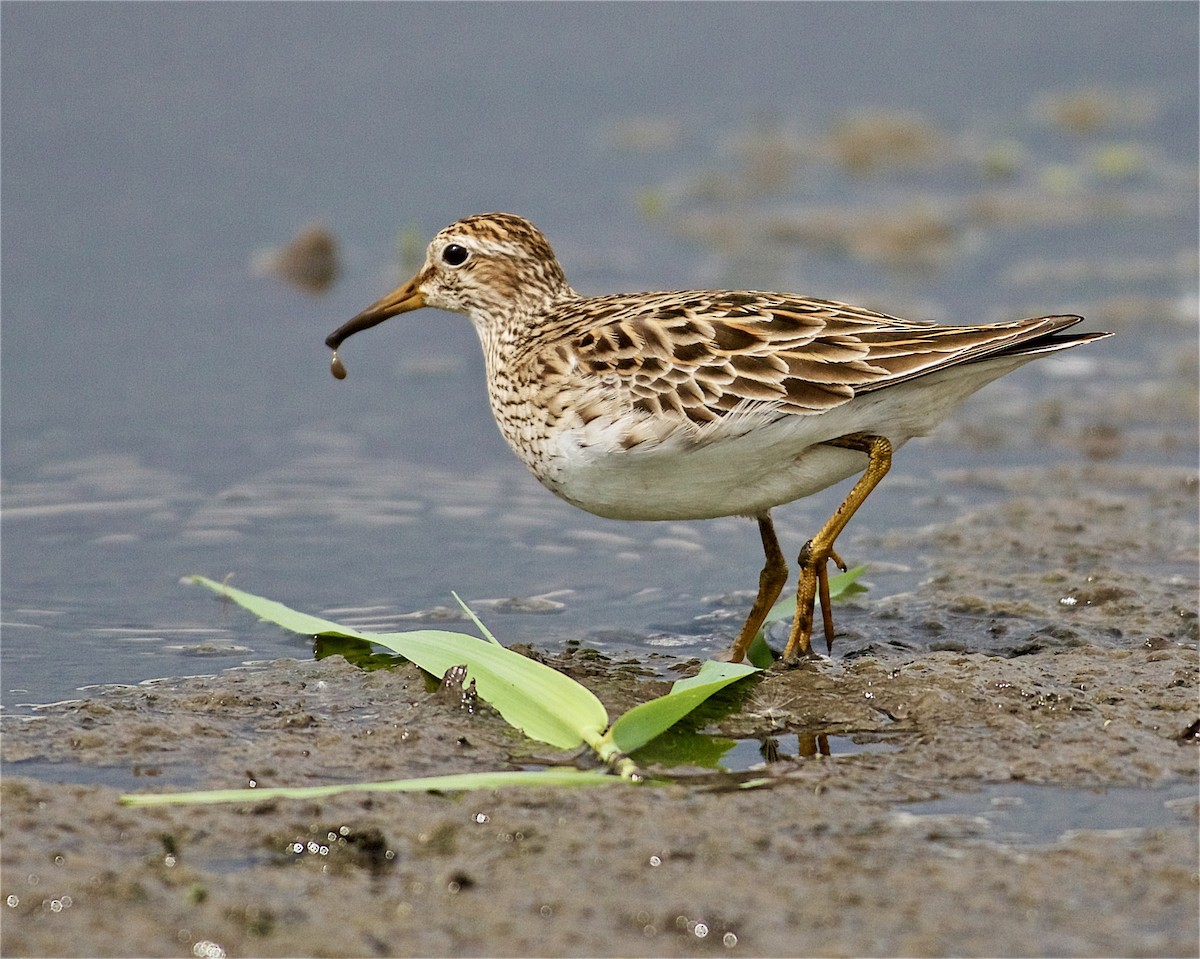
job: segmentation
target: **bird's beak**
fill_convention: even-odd
[[[421,275],[419,274],[406,283],[374,303],[329,335],[324,343],[335,352],[344,340],[357,333],[370,328],[393,316],[425,307],[424,295],[420,288]]]

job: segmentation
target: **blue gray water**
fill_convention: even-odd
[[[331,379],[323,336],[400,280],[398,237],[429,235],[458,216],[496,209],[526,214],[549,234],[575,286],[584,292],[762,282],[950,321],[1076,310],[1124,324],[1120,337],[1051,370],[1030,368],[988,389],[936,438],[911,445],[853,528],[880,533],[937,522],[999,493],[954,472],[1083,459],[1086,444],[1050,448],[1021,435],[1026,418],[1062,407],[1072,434],[1115,428],[1117,461],[1195,465],[1196,6],[1183,4],[925,5],[104,5],[3,4],[3,396],[2,685],[5,710],[78,696],[85,686],[211,672],[248,661],[307,655],[305,643],[227,610],[179,577],[198,571],[304,608],[400,625],[403,614],[451,605],[450,589],[471,600],[503,639],[549,646],[577,636],[625,649],[670,648],[685,656],[713,651],[702,617],[726,591],[754,586],[760,556],[751,523],[632,525],[585,517],[541,490],[502,444],[485,405],[478,345],[466,320],[430,312],[390,323],[347,344],[347,381]],[[783,245],[750,232],[725,245],[693,227],[716,218],[753,227],[768,212],[811,223],[819,210],[874,212],[963,202],[978,178],[963,161],[871,176],[805,153],[781,186],[745,177],[747,148],[776,160],[864,109],[925,118],[956,150],[1020,169],[996,187],[1011,200],[1057,196],[1064,212],[1021,225],[962,225],[929,262],[872,254],[869,244]],[[324,298],[301,293],[251,269],[255,256],[318,220],[342,241],[343,278]],[[1083,90],[1114,98],[1114,112],[1078,136],[1054,126],[1053,96]],[[874,555],[877,594],[914,588],[924,568],[900,546]],[[791,553],[839,500],[832,491],[779,512]],[[1114,199],[1111,214],[1070,215],[1098,197]]]

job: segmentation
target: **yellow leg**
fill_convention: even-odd
[[[849,434],[826,442],[826,445],[861,451],[869,457],[866,470],[827,523],[802,549],[798,559],[800,570],[795,618],[783,658],[785,662],[795,662],[801,655],[810,655],[815,599],[820,588],[827,646],[831,651],[833,638],[833,625],[828,598],[828,582],[826,565],[832,557],[845,569],[833,549],[836,540],[850,519],[891,467],[892,446],[885,437],[869,434]]]
[[[738,636],[729,651],[727,659],[731,662],[741,662],[767,614],[776,601],[788,577],[788,569],[774,529],[773,523],[768,512],[757,519],[765,555],[765,564],[760,574],[758,592],[749,615]]]
[[[823,625],[827,648],[827,653],[831,653],[834,634],[828,576],[827,565],[823,563],[818,567],[817,575],[818,581],[818,594],[823,616]],[[838,554],[831,549],[829,557],[841,571],[845,572],[847,567]]]

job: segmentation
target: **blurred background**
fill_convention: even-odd
[[[525,215],[544,229],[579,292],[722,286],[776,288],[859,303],[905,317],[971,322],[1071,311],[1119,337],[1019,371],[972,399],[933,438],[912,443],[838,545],[848,559],[871,562],[872,597],[917,588],[932,560],[904,549],[904,530],[946,521],[997,493],[979,471],[1095,461],[1195,466],[1197,455],[1197,7],[1193,4],[54,4],[4,3],[2,18],[2,686],[8,716],[102,683],[131,683],[310,653],[304,641],[230,612],[179,578],[197,571],[307,610],[378,628],[414,627],[448,619],[452,588],[473,604],[502,640],[551,647],[574,638],[613,652],[707,655],[725,645],[762,560],[753,524],[735,519],[689,524],[622,524],[583,515],[542,490],[502,443],[485,402],[482,356],[467,320],[425,310],[352,339],[342,352],[350,378],[331,379],[324,336],[415,270],[432,233],[463,215],[500,209]],[[842,488],[777,511],[791,556],[840,501]]]

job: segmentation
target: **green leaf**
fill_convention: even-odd
[[[400,633],[367,634],[364,638],[399,653],[435,676],[441,676],[454,665],[467,664],[468,670],[466,682],[476,681],[478,695],[500,712],[504,719],[530,737],[562,749],[571,749],[598,740],[608,724],[608,715],[603,705],[591,691],[564,674],[499,645],[464,634],[433,630],[423,630]]]
[[[794,619],[797,601],[795,594],[776,603],[768,612],[763,624],[754,638],[747,652],[747,660],[761,668],[769,668],[774,659],[765,639],[765,631],[776,622]],[[867,569],[867,565],[859,565],[829,578],[830,602],[868,591],[857,581]]]
[[[867,565],[859,565],[830,577],[829,581],[830,597],[831,601],[840,599],[860,593],[867,592],[867,587],[862,585],[857,582],[867,569]]]
[[[759,671],[744,663],[732,663],[713,660],[708,660],[703,663],[696,675],[675,681],[668,696],[676,695],[696,688],[710,685],[719,682],[723,686]]]
[[[202,585],[254,613],[262,619],[276,624],[289,631],[307,636],[333,635],[364,639],[369,638],[360,632],[320,618],[296,611],[281,603],[260,597],[199,575],[194,575],[189,578],[193,583]]]
[[[409,662],[403,657],[381,649],[365,640],[342,636],[333,636],[323,634],[315,637],[313,645],[315,659],[319,661],[334,656],[340,656],[352,665],[367,671],[382,669],[394,669]]]
[[[753,665],[761,669],[768,669],[773,665],[775,658],[766,641],[763,629],[759,629],[746,653],[746,660]]]
[[[458,595],[458,593],[452,590],[451,594],[464,612],[472,621],[483,637],[489,641],[497,645],[501,645],[491,632],[479,618]]]
[[[229,598],[255,614],[290,631],[310,636],[331,635],[362,639],[394,651],[439,678],[454,665],[468,665],[467,683],[474,678],[478,695],[495,708],[508,722],[532,738],[562,749],[574,749],[583,743],[596,744],[608,724],[608,713],[592,692],[566,675],[497,644],[462,633],[438,630],[426,630],[381,634],[363,633],[292,609],[280,603],[252,595],[198,575],[191,580]]]
[[[627,754],[641,747],[669,728],[716,692],[727,686],[759,671],[757,667],[744,663],[728,663],[706,661],[697,675],[675,682],[670,693],[634,707],[617,719],[605,737],[620,751]]]
[[[738,740],[672,728],[654,738],[634,752],[633,756],[640,765],[671,769],[681,766],[699,767],[716,770],[724,769],[722,762],[723,757],[738,745]]]
[[[157,794],[129,794],[119,797],[122,805],[133,806],[241,802],[258,802],[276,799],[319,799],[349,792],[398,792],[459,791],[516,787],[609,785],[625,781],[600,771],[564,768],[536,771],[505,771],[459,774],[401,780],[302,787],[265,787]]]
[[[830,602],[867,591],[865,587],[856,582],[868,568],[864,564],[829,577]],[[785,619],[789,620],[794,617],[797,603],[796,597],[793,595],[773,605],[764,622],[764,629],[775,622]],[[818,597],[817,605],[820,605]]]

